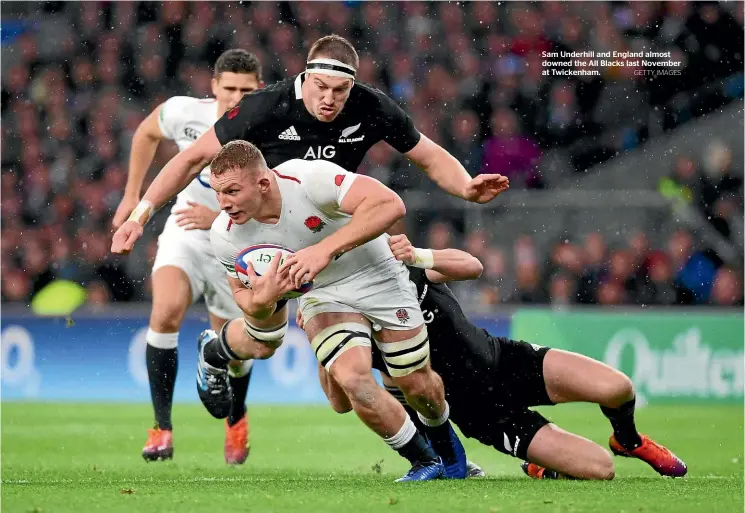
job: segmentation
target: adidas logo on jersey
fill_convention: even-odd
[[[302,140],[296,131],[295,126],[291,126],[280,134],[279,134],[278,138],[282,140],[290,140],[297,141]]]

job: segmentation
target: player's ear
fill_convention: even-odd
[[[211,87],[212,95],[216,97],[217,97],[218,87],[218,79],[214,77],[211,80]]]

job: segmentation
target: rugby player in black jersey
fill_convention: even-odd
[[[525,461],[521,467],[531,477],[541,479],[573,478],[588,479],[613,479],[614,467],[611,454],[595,442],[561,429],[530,407],[572,402],[597,403],[614,428],[608,444],[615,455],[642,459],[663,476],[682,477],[688,472],[685,463],[666,448],[636,430],[634,417],[635,395],[631,381],[627,376],[605,364],[579,354],[491,335],[468,320],[454,295],[445,283],[452,280],[476,279],[483,271],[480,262],[470,254],[456,249],[432,250],[414,248],[404,235],[395,235],[389,241],[395,257],[410,266],[410,279],[416,285],[421,308],[428,326],[431,365],[443,380],[450,409],[450,417],[464,435]],[[334,410],[342,413],[350,410],[348,399],[324,369],[319,368],[321,384]],[[379,353],[373,348],[373,366],[383,372],[386,389],[402,401],[401,393],[390,382]]]
[[[442,188],[455,196],[478,203],[488,202],[509,187],[507,178],[500,175],[481,175],[472,179],[460,163],[445,150],[417,131],[408,115],[382,92],[368,85],[354,82],[359,59],[353,46],[342,37],[332,35],[320,39],[310,48],[305,73],[263,89],[255,95],[247,95],[191,146],[171,160],[158,175],[128,220],[115,233],[111,250],[116,253],[128,253],[142,233],[144,225],[156,210],[183,189],[215,156],[222,146],[233,140],[248,140],[258,147],[270,168],[291,159],[325,159],[352,171],[358,167],[369,147],[383,140],[404,154]],[[427,409],[427,415],[435,415],[425,433],[447,422],[447,403],[441,404],[428,396],[441,392],[441,384],[424,385],[412,382],[408,388],[410,401],[417,399],[418,409]],[[465,457],[454,433],[450,429],[451,437],[440,448],[433,444],[442,457],[447,477],[465,477]],[[320,259],[307,247],[293,255],[291,274],[309,267]]]

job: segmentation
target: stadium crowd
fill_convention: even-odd
[[[743,11],[734,4],[674,2],[586,3],[424,3],[334,2],[258,3],[49,2],[2,7],[4,19],[14,18],[18,34],[3,40],[2,127],[2,300],[25,301],[57,277],[85,284],[91,302],[147,298],[147,266],[134,266],[108,255],[111,217],[123,193],[131,135],[147,113],[172,95],[209,96],[213,61],[224,50],[236,46],[256,52],[264,65],[267,84],[302,71],[307,43],[330,31],[352,39],[361,53],[359,80],[377,85],[408,109],[420,130],[449,150],[471,173],[498,172],[509,176],[513,187],[538,188],[554,186],[542,173],[542,158],[555,147],[564,149],[577,172],[641,144],[648,136],[653,112],[667,130],[742,96]],[[485,305],[503,302],[633,304],[743,304],[740,273],[723,265],[711,251],[696,251],[692,235],[682,230],[672,235],[666,248],[650,248],[645,233],[636,234],[626,247],[607,248],[601,234],[590,234],[579,243],[561,242],[548,255],[538,254],[529,235],[515,241],[513,248],[495,247],[481,231],[463,234],[443,221],[431,225],[428,239],[431,247],[460,244],[483,260],[486,270],[480,284],[458,291]],[[742,184],[723,148],[713,163],[682,156],[660,191],[681,190],[709,216],[717,230],[729,238],[731,218],[742,216]],[[632,68],[600,68],[601,76],[555,77],[542,75],[541,51],[640,49],[671,50],[674,60],[683,60],[680,76],[668,79],[635,75]],[[385,146],[373,147],[361,169],[397,190],[434,188]],[[173,153],[175,148],[160,151],[152,168],[159,169]],[[516,281],[505,280],[507,266],[514,266]],[[707,277],[705,285],[699,280],[703,267]],[[154,237],[147,249],[154,256]]]

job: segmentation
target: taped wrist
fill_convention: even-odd
[[[424,269],[432,269],[434,265],[434,257],[433,253],[431,249],[414,248],[415,261],[411,266]]]
[[[145,200],[141,200],[135,208],[130,215],[128,219],[130,221],[134,221],[143,226],[149,221],[156,210],[154,206],[151,202]]]

